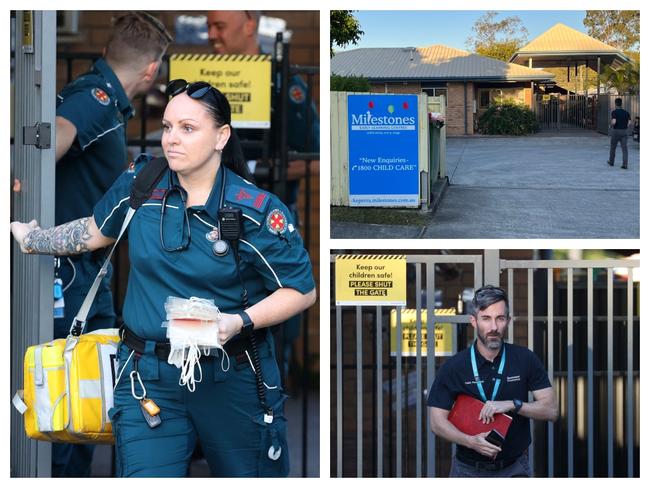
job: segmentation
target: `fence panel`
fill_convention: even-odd
[[[638,462],[639,448],[636,438],[638,427],[635,416],[637,400],[636,384],[639,380],[639,372],[633,369],[639,358],[638,329],[639,317],[633,316],[635,288],[632,273],[641,263],[637,260],[501,261],[501,268],[508,271],[508,287],[512,285],[513,275],[509,272],[514,269],[527,269],[528,276],[528,348],[535,350],[534,318],[533,270],[547,270],[547,317],[536,317],[548,323],[547,369],[558,394],[561,409],[565,407],[566,412],[556,425],[548,424],[548,478],[556,475],[576,477],[576,430],[583,434],[586,421],[586,442],[587,446],[586,465],[580,467],[586,476],[639,476]],[[580,351],[580,342],[576,342],[574,325],[580,328],[583,316],[575,316],[575,269],[585,272],[586,286],[586,301],[587,391],[576,395],[576,375],[580,386],[584,384],[584,372],[574,370],[576,345]],[[605,299],[606,315],[594,316],[594,269],[606,270]],[[553,305],[553,298],[559,296],[555,289],[559,281],[553,275],[562,270],[566,271],[566,319],[557,315],[558,307]],[[605,433],[598,436],[606,448],[600,457],[607,467],[595,473],[595,456],[597,440],[594,430],[594,419],[604,417]],[[558,430],[566,437],[566,461],[557,455],[558,445],[554,438]],[[605,341],[599,345],[597,361],[602,365],[597,375],[594,369],[594,334]],[[625,270],[626,285],[616,287],[615,272],[619,269]],[[559,338],[554,338],[555,331],[562,335],[564,329],[562,322],[566,322],[566,354]],[[605,397],[599,406],[594,404],[594,388],[601,392],[600,397]],[[615,350],[617,357],[627,357],[624,370],[614,359]],[[585,393],[587,397],[586,415],[578,405],[583,405]],[[624,304],[626,309],[626,315],[614,315]],[[604,325],[604,334],[594,324],[594,320]],[[513,329],[520,319],[513,311]],[[567,466],[559,474],[556,462]],[[566,434],[561,431],[566,419]],[[598,384],[594,386],[594,376],[598,377]],[[627,392],[623,394],[623,378]],[[598,284],[603,287],[601,275]],[[625,464],[619,460],[625,455]],[[601,413],[597,417],[595,408]],[[580,417],[576,423],[576,413]]]

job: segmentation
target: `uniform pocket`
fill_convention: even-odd
[[[125,467],[122,458],[122,446],[120,430],[120,426],[121,408],[117,407],[112,407],[108,412],[112,427],[112,431],[115,438],[115,471],[116,477],[122,477],[124,472]]]
[[[290,464],[287,440],[287,424],[286,419],[283,414],[283,405],[287,397],[286,395],[281,395],[280,399],[272,406],[274,417],[272,423],[266,423],[262,412],[255,416],[254,421],[262,426],[260,434],[260,448],[258,462],[258,477],[288,477]]]
[[[139,375],[142,380],[152,381],[159,380],[159,365],[160,361],[154,352],[155,346],[155,342],[151,341],[146,341],[145,346],[145,354],[141,355],[137,360],[137,367]],[[135,355],[133,359],[135,360]]]
[[[211,362],[213,364],[214,376],[213,380],[217,383],[224,382],[227,378],[229,373],[234,365],[234,358],[230,357],[227,357],[225,352],[217,349],[210,352],[212,356],[214,356]]]

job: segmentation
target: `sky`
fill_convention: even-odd
[[[459,49],[467,49],[465,42],[467,38],[473,35],[472,28],[474,23],[485,11],[466,11],[357,11],[353,14],[360,22],[364,34],[357,45],[350,45],[344,50],[373,47],[420,47],[435,44],[441,44]],[[582,22],[585,16],[586,11],[512,11],[502,10],[496,20],[509,16],[518,16],[529,32],[528,41],[532,40],[559,22],[585,33],[586,30]]]

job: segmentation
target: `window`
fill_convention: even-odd
[[[433,96],[437,97],[440,96],[444,96],[445,98],[445,107],[447,104],[448,99],[447,94],[447,88],[422,88],[422,92],[427,93],[428,96]]]
[[[479,92],[479,108],[484,109],[488,108],[490,104],[490,90],[488,89],[480,89]]]

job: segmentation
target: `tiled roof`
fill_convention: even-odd
[[[552,79],[554,74],[471,53],[442,45],[433,45],[428,47],[412,48],[361,48],[337,53],[331,60],[331,74],[346,76],[362,76],[371,80],[375,79],[388,80],[392,79],[401,80],[482,80],[511,81]]]
[[[619,50],[581,32],[560,23],[558,23],[523,47],[517,51],[521,53],[533,52],[537,53],[544,52],[588,52],[611,53],[621,52]]]

